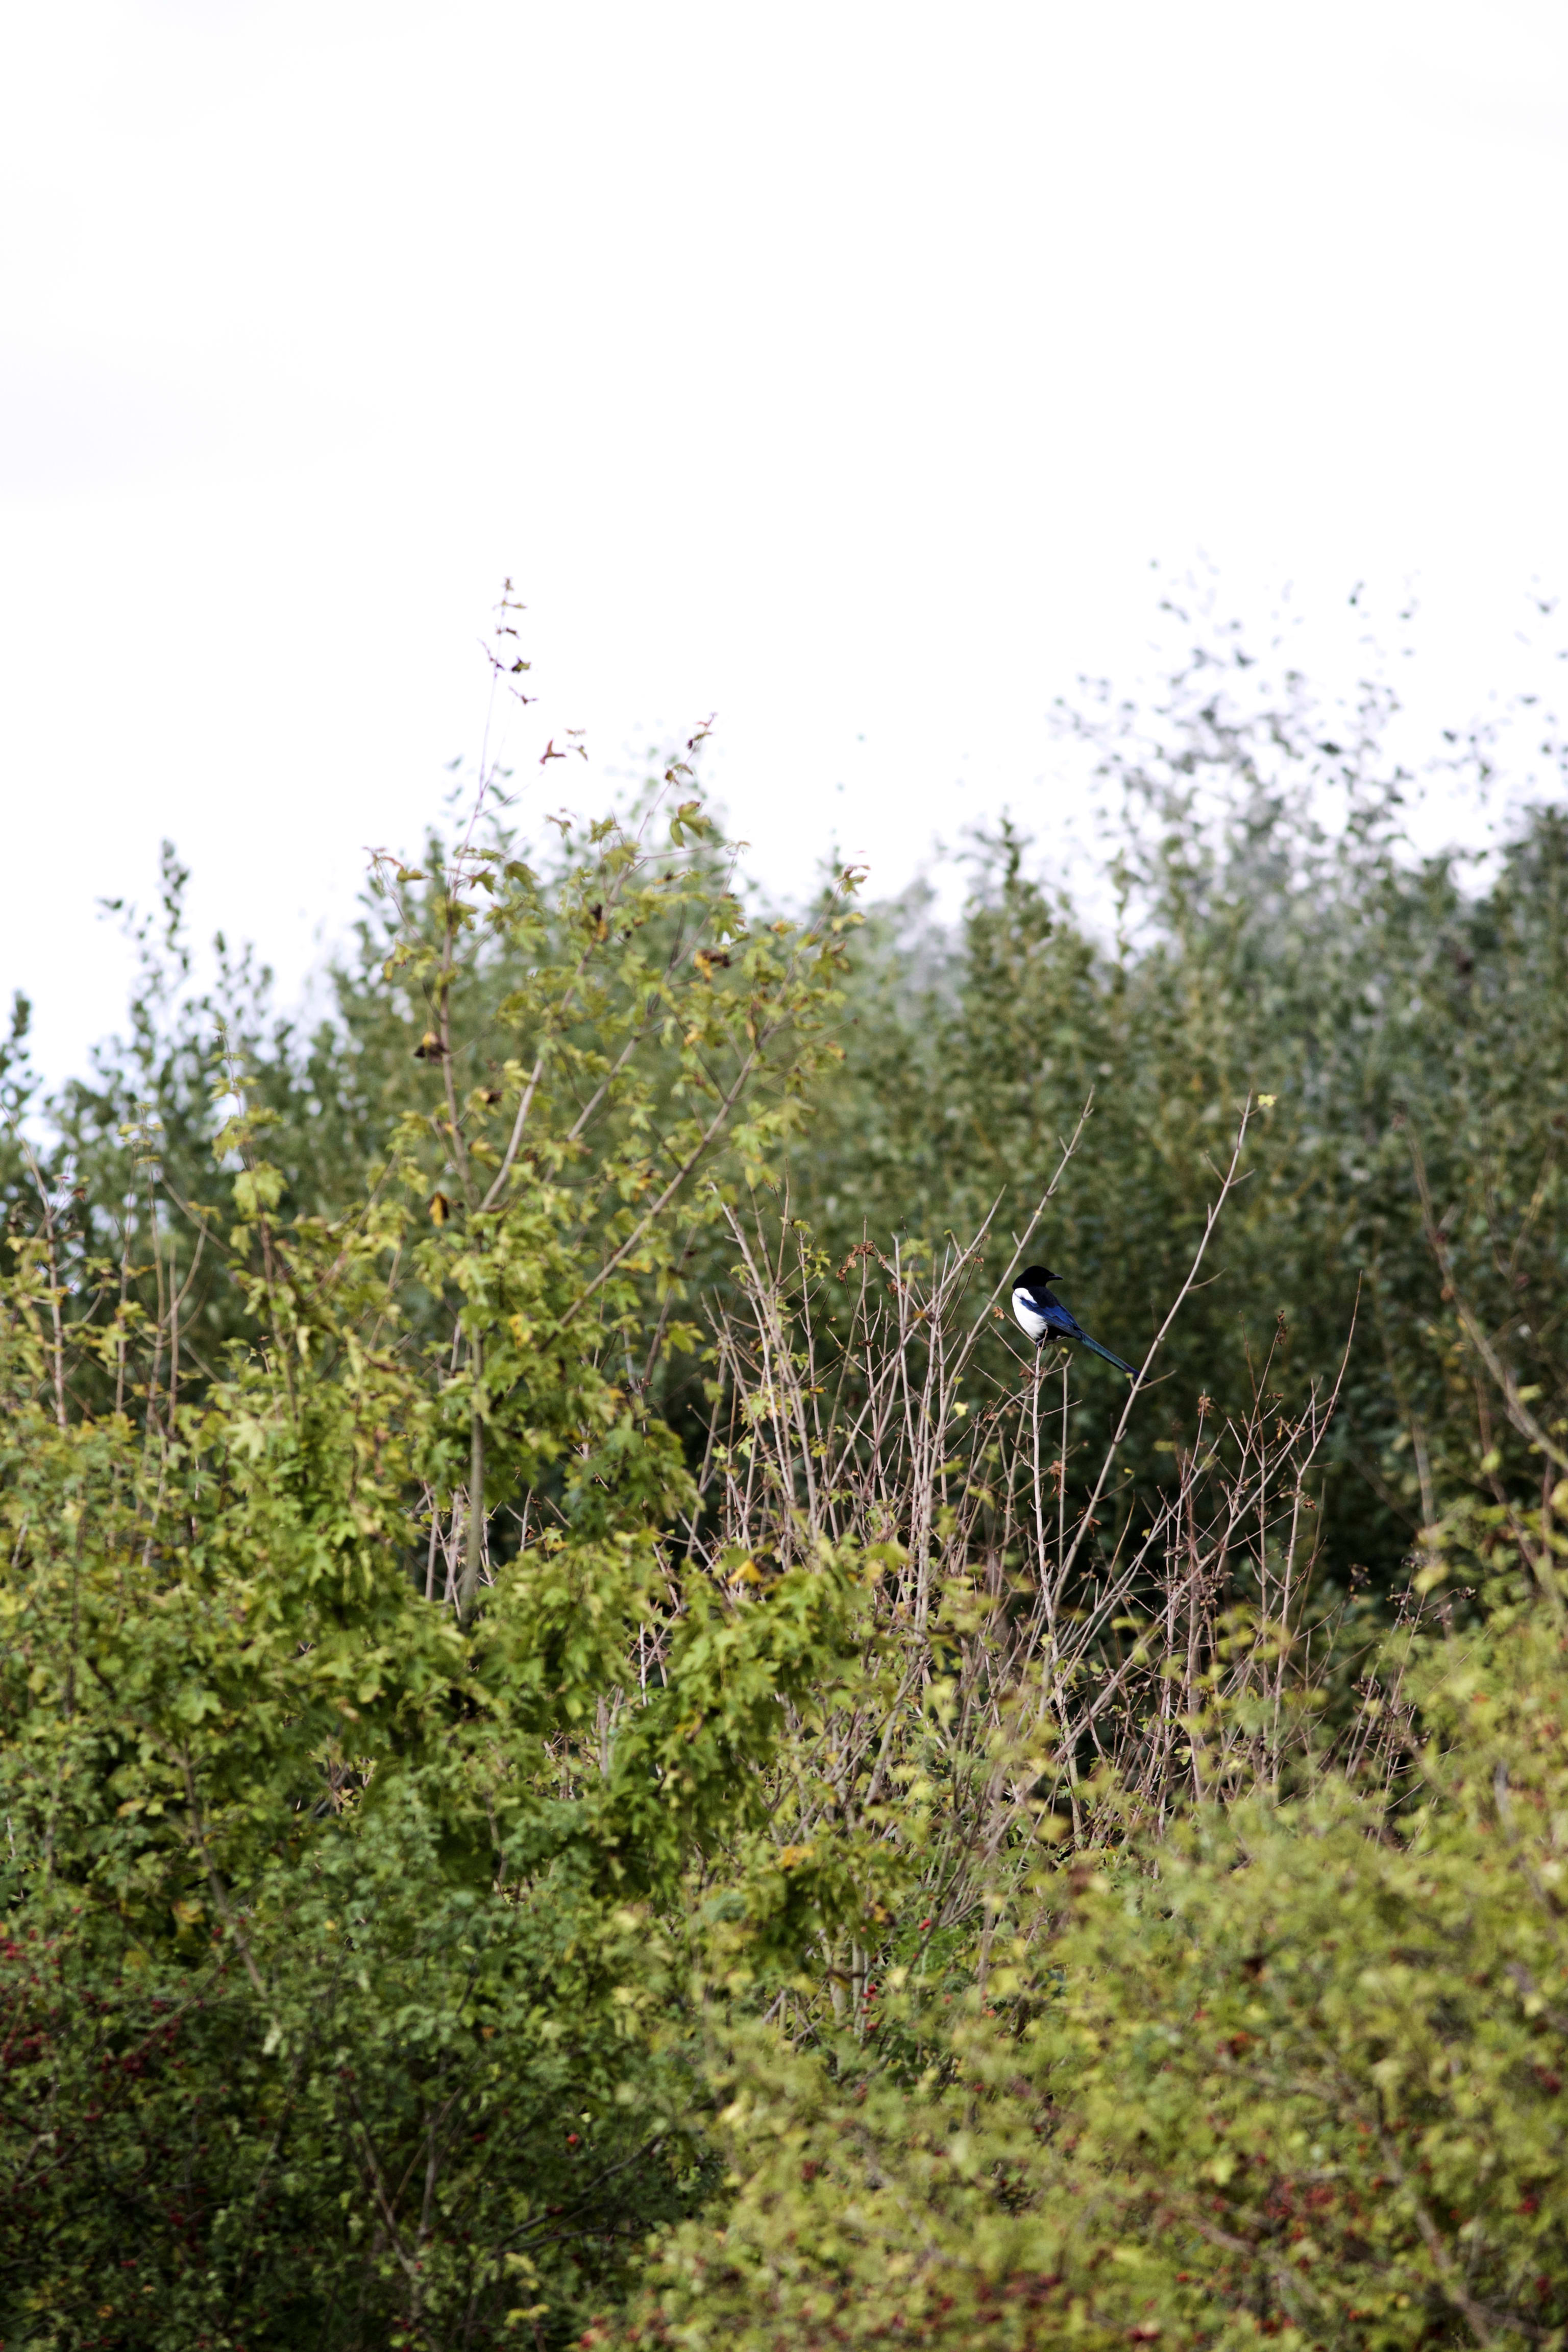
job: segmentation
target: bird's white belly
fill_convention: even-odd
[[[1016,1289],[1012,1296],[1012,1307],[1016,1320],[1031,1339],[1038,1339],[1049,1328],[1046,1317],[1040,1313],[1026,1293]]]

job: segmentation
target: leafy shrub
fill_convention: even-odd
[[[1176,1832],[1043,1876],[994,1942],[990,1970],[955,2001],[920,1958],[874,1989],[874,2031],[810,2057],[755,2027],[729,2042],[719,2128],[730,2193],[719,2212],[680,2225],[663,2245],[632,2323],[601,2326],[589,2343],[755,2347],[903,2344],[944,2347],[1145,2342],[1368,2346],[1557,2342],[1568,2317],[1568,1657],[1557,1616],[1435,1653],[1419,1679],[1433,1733],[1398,1809],[1331,1773],[1301,1801],[1198,1808]]]
[[[687,804],[660,850],[608,824],[548,876],[485,848],[445,866],[390,958],[426,1009],[404,1062],[413,1099],[347,1214],[287,1213],[266,1106],[214,1040],[226,1215],[187,1200],[141,1129],[138,1190],[112,1255],[25,1142],[34,1201],[0,1292],[1,1776],[5,2100],[0,2105],[0,2333],[10,2347],[440,2344],[492,2340],[511,2315],[560,2333],[588,2286],[614,2282],[652,2222],[689,2204],[704,2175],[688,2127],[685,1886],[763,1815],[762,1779],[793,1697],[831,1686],[853,1658],[862,1574],[852,1550],[830,1546],[755,1594],[712,1580],[666,1539],[692,1486],[677,1444],[624,1367],[648,1351],[648,1298],[675,1307],[685,1237],[719,1214],[787,1129],[833,991],[839,934],[753,933],[684,839],[701,816]],[[505,1004],[517,1044],[489,1087],[455,1079],[454,1013],[492,938],[527,971]],[[210,1282],[234,1341],[212,1362],[196,1304]]]
[[[1004,831],[953,934],[886,908],[862,930],[841,885],[803,928],[748,910],[679,761],[633,821],[563,828],[547,856],[485,816],[412,872],[385,860],[326,1024],[308,1040],[273,1022],[246,959],[193,996],[172,856],[127,1045],[43,1114],[26,1072],[24,1011],[5,1053],[0,1284],[0,2334],[14,2347],[463,2347],[599,2341],[1037,2343],[1293,2337],[1322,2345],[1552,2341],[1564,2326],[1560,2150],[1562,1715],[1556,1609],[1568,1438],[1558,1125],[1568,1115],[1560,814],[1528,817],[1484,884],[1408,853],[1377,699],[1331,740],[1299,680],[1246,703],[1242,658],[1201,658],[1160,712],[1082,719],[1123,803],[1115,940],[1103,946]],[[1092,1328],[1146,1369],[1138,1385],[1016,1344],[1007,1276],[1030,1248],[1068,1265]]]

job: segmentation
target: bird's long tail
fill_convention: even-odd
[[[1080,1332],[1079,1337],[1080,1342],[1131,1379],[1138,1378],[1134,1369],[1085,1333]]]

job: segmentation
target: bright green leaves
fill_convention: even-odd
[[[671,817],[669,824],[669,835],[672,846],[683,847],[689,839],[700,840],[712,830],[710,821],[702,814],[700,802],[695,799],[681,803]]]
[[[277,1207],[285,1190],[285,1181],[281,1171],[265,1161],[238,1172],[234,1181],[234,1199],[237,1214],[242,1220],[252,1221]]]
[[[674,856],[611,821],[577,835],[563,824],[560,857],[545,872],[495,850],[434,866],[424,896],[398,895],[400,979],[421,1034],[436,1041],[421,1080],[431,1107],[399,1122],[388,1174],[408,1200],[435,1204],[411,1255],[423,1297],[446,1303],[450,1320],[431,1336],[449,1365],[440,1384],[432,1482],[440,1497],[456,1498],[482,1454],[487,1507],[517,1508],[533,1492],[586,1538],[666,1519],[685,1495],[684,1473],[662,1430],[627,1400],[643,1395],[672,1341],[691,1344],[692,1321],[674,1312],[739,1188],[769,1181],[794,1125],[838,995],[843,946],[829,925],[750,934],[708,823],[693,802],[676,814]],[[457,920],[469,881],[483,870],[493,889],[483,928]]]
[[[599,1821],[616,1823],[615,1843],[634,1857],[633,1871],[646,1871],[658,1811],[672,1806],[687,1837],[712,1848],[758,1820],[770,1801],[763,1773],[774,1761],[790,1703],[832,1689],[850,1678],[866,1630],[858,1562],[825,1546],[811,1565],[761,1581],[745,1600],[727,1597],[701,1576],[687,1580],[681,1615],[672,1625],[663,1664],[664,1684],[647,1703],[626,1713]]]
[[[1156,1845],[1046,1876],[1036,1898],[994,1926],[989,1979],[947,1975],[937,1949],[923,1945],[862,1994],[866,2027],[810,2059],[747,2023],[722,2042],[719,2123],[734,2194],[722,2215],[686,2222],[665,2240],[632,2321],[591,2338],[603,2347],[655,2336],[766,2352],[778,2343],[915,2341],[948,2352],[985,2340],[1032,2348],[1071,2340],[1106,2352],[1130,2342],[1337,2345],[1365,2352],[1438,2345],[1554,2343],[1568,2322],[1568,1976],[1557,1899],[1568,1836],[1564,1661],[1555,1633],[1526,1625],[1427,1676],[1426,1699],[1444,1729],[1404,1808],[1328,1780],[1306,1806],[1203,1811]]]

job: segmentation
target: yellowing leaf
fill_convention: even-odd
[[[252,1169],[243,1171],[234,1179],[234,1194],[235,1204],[242,1217],[253,1218],[277,1207],[284,1190],[284,1180],[280,1171],[267,1163],[259,1162]]]

